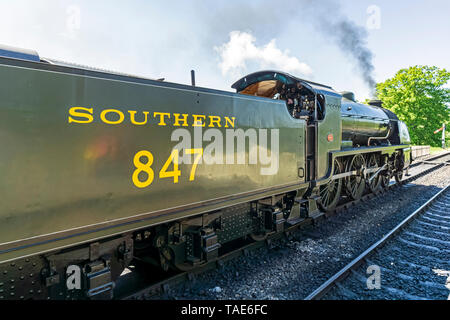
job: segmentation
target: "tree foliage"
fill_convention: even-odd
[[[413,144],[439,146],[441,145],[441,134],[433,134],[435,130],[441,127],[443,123],[446,123],[447,131],[450,131],[449,125],[450,111],[450,89],[444,87],[450,79],[450,73],[444,69],[440,69],[434,66],[414,66],[407,69],[402,69],[392,78],[376,85],[377,96],[383,103],[384,107],[394,112],[400,119],[406,123],[409,129],[411,138]]]

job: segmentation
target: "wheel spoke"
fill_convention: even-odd
[[[329,197],[328,196],[328,192],[325,196],[324,201],[323,201],[326,206],[328,206],[329,202],[328,201]]]
[[[366,165],[366,161],[362,155],[358,154],[359,155],[355,155],[349,163],[346,171],[360,171],[361,173],[355,176],[351,176],[347,178],[348,183],[346,187],[348,195],[355,200],[359,199],[364,191],[366,181],[363,176],[361,171]]]
[[[319,204],[322,210],[326,211],[330,211],[334,209],[338,202],[340,198],[340,194],[342,186],[341,179],[332,180],[326,185],[321,186],[319,190],[320,197]],[[335,175],[341,173],[342,171],[340,162],[336,158],[334,162],[334,167],[333,174]]]

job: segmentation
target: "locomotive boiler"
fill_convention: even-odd
[[[382,107],[381,101],[377,100],[371,100],[368,105],[357,103],[353,93],[349,92],[341,92],[343,97],[341,107],[342,131],[342,141],[351,141],[353,146],[361,146],[380,145],[388,141],[394,144],[399,144],[399,130],[406,132],[404,126],[398,127],[399,120],[395,114],[388,110]]]
[[[336,92],[329,86],[301,79],[283,72],[263,71],[247,75],[232,85],[236,93],[156,80],[80,66],[40,57],[36,52],[0,46],[0,144],[2,148],[0,155],[0,299],[92,299],[113,297],[115,282],[125,268],[131,264],[156,265],[163,269],[189,270],[223,255],[224,247],[242,239],[258,241],[307,219],[314,219],[333,209],[342,199],[358,199],[366,192],[375,192],[386,186],[393,177],[399,181],[410,163],[410,142],[407,128],[394,114],[378,105],[368,106],[356,103],[352,94]]]

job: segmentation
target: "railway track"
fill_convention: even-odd
[[[435,299],[450,299],[450,185],[448,185],[399,224],[381,239],[366,250],[359,256],[330,278],[306,298],[306,300],[321,299],[403,299],[412,300]]]
[[[435,161],[439,159],[447,156],[450,155],[450,152],[444,152],[436,155],[432,155],[425,157],[421,159],[415,159],[413,163],[412,163],[410,167],[412,168],[422,164],[437,164],[450,165],[450,160],[446,160],[441,162],[437,161]]]
[[[140,286],[138,290],[121,289],[115,296],[119,299],[125,300],[142,299],[149,299],[153,296],[163,293],[169,293],[172,288],[185,281],[192,281],[196,275],[221,266],[227,261],[234,259],[242,255],[246,255],[249,251],[258,249],[264,246],[271,246],[271,242],[284,237],[290,237],[290,234],[298,230],[314,223],[314,218],[307,218],[297,224],[287,229],[282,233],[275,234],[269,237],[264,241],[248,243],[237,249],[233,250],[206,264],[191,271],[177,273],[156,282],[152,282],[148,285],[144,287]],[[447,164],[436,160],[450,155],[450,151],[434,156],[422,159],[422,161],[427,161],[427,167],[419,172],[404,178],[401,184],[405,184],[425,175]],[[388,187],[375,193],[369,193],[365,195],[359,200],[340,204],[330,215],[338,213],[358,203],[380,195],[393,188],[397,188],[399,184],[392,180]],[[425,162],[420,162],[420,164],[415,164],[416,167]],[[324,215],[315,219],[322,219]]]

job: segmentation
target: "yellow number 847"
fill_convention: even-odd
[[[152,184],[154,177],[154,172],[151,167],[153,163],[154,158],[151,152],[146,150],[143,150],[136,153],[133,160],[134,165],[136,169],[133,171],[132,180],[135,186],[139,188],[145,188]],[[179,149],[173,149],[172,152],[159,173],[159,178],[167,178],[172,177],[174,183],[178,183],[181,172],[179,169]],[[196,155],[190,173],[189,181],[194,181],[197,166],[203,154],[203,148],[197,148],[195,149],[185,149],[185,154],[192,154]],[[143,181],[139,180],[139,175],[142,171],[147,174],[147,178]],[[169,171],[168,168],[173,162],[173,170]],[[141,159],[146,157],[147,161],[144,163]]]

